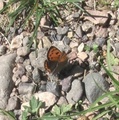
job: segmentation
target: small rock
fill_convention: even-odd
[[[8,116],[4,115],[0,115],[0,120],[10,120],[10,118]]]
[[[92,22],[88,21],[84,22],[82,25],[82,29],[84,32],[88,32],[90,30],[91,33],[92,31],[91,30],[93,26],[94,26]]]
[[[2,10],[4,6],[3,0],[1,0],[0,3],[0,10]]]
[[[23,75],[21,79],[22,82],[28,82],[29,80],[29,78],[27,76]]]
[[[65,45],[69,45],[71,40],[66,36],[64,36],[63,40],[62,40]]]
[[[19,56],[17,56],[15,62],[20,64],[24,62],[24,58]]]
[[[25,69],[23,65],[24,64],[17,64],[17,69],[14,74],[17,76],[22,77],[25,73]]]
[[[79,25],[76,30],[75,35],[74,33],[74,37],[78,38],[82,38],[83,37],[82,30],[81,26]]]
[[[37,55],[36,57],[36,52],[34,51],[30,53],[29,56],[30,62],[34,60],[35,58],[36,60]]]
[[[61,81],[62,86],[62,90],[65,92],[69,91],[69,90],[71,86],[72,76],[70,76],[66,78]]]
[[[18,87],[19,94],[32,94],[34,91],[35,84],[31,83],[20,83]]]
[[[74,41],[71,41],[69,46],[71,47],[69,48],[73,48],[78,47],[79,43]]]
[[[82,96],[83,92],[83,89],[81,81],[77,79],[75,79],[72,83],[71,90],[67,93],[66,98],[67,99],[69,104],[74,104],[80,100]]]
[[[6,48],[7,50],[6,46],[2,45],[0,47],[0,55],[4,55],[6,52]]]
[[[85,42],[89,40],[90,39],[86,36],[88,35],[83,35],[82,40],[81,38],[82,42]]]
[[[109,85],[107,81],[98,73],[90,73],[86,76],[85,77],[83,81],[85,85],[85,88],[86,96],[88,99],[90,103],[92,103],[100,96],[105,92],[103,91],[107,91],[109,89]]]
[[[57,34],[56,37],[57,41],[61,41],[63,37],[62,35]]]
[[[35,83],[40,83],[41,79],[41,77],[38,69],[36,68],[34,69],[32,75],[33,73],[33,79]]]
[[[30,65],[30,59],[25,59],[23,63],[24,66]]]
[[[11,92],[13,88],[14,84],[12,80],[12,76],[13,74],[12,69],[13,71],[13,65],[15,61],[16,55],[16,53],[11,53],[13,54],[10,54],[3,56],[0,57],[0,101],[1,99],[0,104],[0,108],[4,109],[5,107],[6,109],[7,102],[9,98]]]
[[[57,99],[55,95],[53,93],[47,92],[43,92],[41,93],[40,91],[39,93],[35,93],[34,95],[36,98],[37,100],[39,98],[40,101],[45,102],[45,104],[47,108],[45,109],[47,109],[56,103]]]
[[[64,26],[66,27],[61,28],[63,27],[57,27],[57,33],[60,35],[64,35],[68,32],[69,28],[68,26]]]
[[[76,59],[77,57],[77,53],[75,52],[70,52],[68,55],[69,62],[70,61],[72,61]]]
[[[30,65],[26,65],[25,68],[27,72],[32,72],[32,66]]]
[[[12,39],[11,44],[11,49],[13,49],[13,50],[18,48],[22,46],[23,34],[19,35],[18,35]]]
[[[84,43],[81,43],[78,47],[78,52],[82,52],[84,48]]]
[[[96,38],[94,44],[96,44],[101,47],[103,47],[106,42],[106,39],[102,37],[98,38]]]
[[[62,96],[61,96],[58,101],[57,104],[58,105],[68,104],[66,98]]]
[[[80,13],[78,12],[74,12],[72,16],[74,18],[79,18]]]
[[[118,42],[114,44],[115,48],[115,50],[118,54],[119,52],[119,42]]]
[[[30,41],[28,37],[29,36],[27,36],[23,38],[23,46],[27,46],[28,45]]]
[[[67,34],[67,35],[68,38],[72,38],[73,36],[73,32],[71,31],[70,30]]]
[[[11,110],[18,109],[20,104],[19,105],[19,101],[18,98],[14,96],[14,97],[9,98],[8,103],[6,110],[10,111]]]
[[[42,39],[42,40],[39,41],[38,48],[41,49],[44,47],[45,48],[49,48],[51,45],[51,41],[47,38],[49,37],[44,36]]]
[[[60,94],[60,86],[55,82],[47,82],[46,87],[46,91],[50,92],[57,96],[61,95]]]
[[[77,54],[78,58],[79,58],[83,61],[85,61],[88,57],[88,55],[84,52],[80,52]]]
[[[41,84],[39,90],[40,91],[45,92],[46,90],[46,84]]]
[[[26,46],[22,47],[21,47],[17,49],[17,55],[20,56],[25,56],[29,54],[30,50],[30,48]]]

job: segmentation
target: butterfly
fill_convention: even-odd
[[[50,73],[56,74],[61,71],[66,64],[68,60],[67,54],[63,51],[62,53],[58,48],[54,47],[56,46],[51,46],[48,51],[47,56],[47,60],[45,60],[44,65],[45,70],[49,72]]]

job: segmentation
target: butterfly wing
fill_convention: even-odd
[[[57,62],[53,62],[51,61],[45,60],[44,65],[45,70],[49,72],[50,73],[54,71],[57,65]]]
[[[47,54],[47,57],[49,61],[58,61],[62,54],[62,52],[60,50],[53,46],[51,46]]]
[[[66,61],[68,59],[66,53],[65,52],[61,52],[60,50],[53,46],[51,46],[47,54],[47,57],[49,61],[53,61],[62,62]]]
[[[47,72],[48,71],[50,74],[52,72],[54,74],[60,71],[61,71],[61,70],[65,65],[66,64],[68,59],[66,53],[65,52],[61,52],[60,50],[53,46],[51,46],[47,54],[47,59],[49,60],[45,60],[44,65],[44,66]]]

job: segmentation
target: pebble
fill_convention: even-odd
[[[20,83],[18,87],[19,94],[32,94],[34,91],[35,84],[31,83]]]
[[[74,41],[71,41],[69,45],[71,49],[72,48],[78,47],[79,43]]]
[[[38,69],[36,68],[35,68],[32,73],[33,77],[33,81],[36,83],[40,83],[41,79],[41,77]]]
[[[43,48],[44,45],[44,48],[49,48],[51,45],[51,41],[47,38],[49,37],[44,36],[42,39],[42,40],[39,41],[38,48],[41,49]]]
[[[68,103],[65,97],[61,96],[58,101],[57,104],[57,105],[61,105],[66,104],[64,105],[68,104]]]
[[[79,59],[82,59],[80,60],[85,61],[88,57],[89,56],[85,53],[87,52],[79,52],[77,55]]]
[[[45,92],[46,90],[46,84],[41,84],[39,88],[39,91]]]
[[[13,49],[13,50],[18,48],[22,46],[23,40],[22,42],[23,38],[23,34],[19,34],[21,35],[18,35],[12,39],[11,44],[11,49]]]
[[[24,62],[24,58],[20,56],[17,56],[15,62],[21,64]]]
[[[94,42],[94,44],[96,44],[101,47],[103,47],[105,45],[106,41],[106,39],[102,37],[98,37],[100,38],[96,38]]]
[[[12,74],[13,66],[15,61],[16,55],[16,53],[11,53],[13,54],[10,54],[3,56],[0,57],[0,90],[1,88],[0,93],[0,100],[1,98],[0,104],[0,108],[4,109],[5,107],[6,109],[7,102],[8,100],[14,85],[13,80],[12,82],[12,78],[13,72]]]
[[[29,59],[32,66],[34,66],[37,56],[36,57],[36,52],[34,51],[29,54]]]
[[[84,48],[84,43],[81,43],[78,47],[78,52],[82,52]]]
[[[89,73],[88,76],[87,74],[83,80],[85,87],[86,96],[90,103],[92,103],[99,97],[105,92],[103,91],[107,91],[109,89],[109,85],[107,81],[98,73]]]
[[[75,79],[72,83],[71,90],[67,93],[66,98],[69,104],[74,104],[78,102],[81,98],[83,93],[83,87],[81,81],[77,79]]]
[[[57,34],[62,35],[64,35],[68,32],[69,28],[68,26],[63,26],[65,27],[57,27]]]
[[[72,77],[73,76],[68,76],[68,77],[63,79],[61,82],[62,86],[62,90],[65,92],[69,91],[70,87],[71,87]]]
[[[23,46],[27,46],[28,45],[30,41],[28,37],[29,36],[27,36],[23,38]]]
[[[0,47],[0,56],[5,54],[7,49],[6,46],[2,45]]]
[[[40,101],[45,102],[46,109],[47,109],[56,103],[57,99],[57,98],[53,93],[49,92],[37,92],[39,93],[35,93],[34,95],[36,98],[37,100],[39,98]]]
[[[91,28],[92,30],[93,25],[94,26],[92,22],[88,21],[87,21],[83,23],[82,25],[82,29],[84,32],[88,32]]]
[[[82,29],[83,28],[79,25],[76,30],[74,36],[76,38],[82,38],[83,36]]]
[[[62,41],[64,41],[62,42],[66,45],[69,45],[71,40],[66,36],[64,36]]]
[[[32,72],[32,66],[30,65],[26,65],[25,68],[27,72]]]
[[[70,30],[67,34],[67,35],[68,38],[72,38],[73,36],[73,32],[71,31]]]
[[[14,97],[9,98],[7,108],[6,106],[6,110],[11,111],[9,110],[19,109],[20,102],[17,97],[13,96]]]
[[[28,82],[29,80],[30,79],[26,76],[24,74],[21,78],[21,81],[24,82]]]
[[[26,46],[22,47],[19,47],[17,50],[17,55],[20,56],[25,56],[29,54],[30,50],[30,48]]]
[[[0,120],[10,120],[10,118],[8,116],[4,115],[1,114],[0,116]]]
[[[4,6],[4,4],[2,0],[0,2],[0,10],[2,10]]]
[[[14,74],[17,76],[22,77],[25,73],[25,68],[23,64],[17,64],[17,69]]]
[[[24,66],[30,65],[30,59],[25,59],[23,63]]]
[[[60,96],[60,86],[55,82],[47,82],[46,87],[46,91],[50,92],[57,96]]]

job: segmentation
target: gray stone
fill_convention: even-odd
[[[18,63],[23,63],[24,62],[24,58],[19,56],[17,56],[15,62]]]
[[[0,55],[4,55],[6,52],[6,48],[7,50],[6,46],[2,45],[0,47]]]
[[[107,91],[109,87],[109,85],[107,81],[98,73],[89,73],[84,79],[83,81],[85,86],[86,97],[87,97],[90,103],[92,103],[100,96],[105,92],[103,91]]]
[[[106,39],[102,37],[98,37],[100,38],[96,38],[94,43],[92,44],[97,44],[98,46],[103,47],[106,41]]]
[[[40,74],[38,69],[36,67],[33,71],[33,79],[35,83],[39,83],[41,80]]]
[[[8,104],[6,110],[9,110],[7,111],[11,110],[18,109],[19,105],[20,105],[19,102],[18,98],[14,96],[12,97],[8,100]]]
[[[27,36],[23,38],[23,46],[27,46],[28,45],[30,41],[28,37],[29,36]]]
[[[58,105],[68,104],[68,103],[65,97],[61,96],[58,101],[57,104]]]
[[[65,93],[66,92],[70,89],[71,86],[72,76],[70,76],[66,78],[61,81],[62,85],[62,89]]]
[[[25,68],[27,72],[32,72],[32,66],[30,65],[26,65]]]
[[[32,94],[34,90],[35,84],[31,83],[20,83],[18,87],[19,94]]]
[[[69,28],[68,26],[64,27],[63,28],[61,27],[57,27],[57,33],[60,35],[64,35],[68,32]]]
[[[25,73],[25,68],[23,64],[17,64],[17,68],[14,74],[17,76],[22,77]]]
[[[66,98],[67,99],[69,104],[74,104],[80,100],[82,96],[83,92],[83,87],[81,81],[77,79],[75,79],[72,83],[71,90],[67,93]]]
[[[4,108],[3,109],[6,107],[7,103],[8,100],[11,92],[13,88],[14,84],[12,80],[12,76],[13,74],[12,69],[13,71],[13,66],[16,56],[16,55],[17,54],[14,53],[10,54],[3,56],[0,57],[0,108]]]
[[[63,42],[65,45],[69,45],[71,40],[66,36],[63,37]]]
[[[26,46],[22,47],[21,47],[17,49],[17,55],[20,56],[25,56],[29,54],[30,50],[30,48]]]
[[[61,95],[60,94],[60,86],[55,82],[47,82],[46,87],[46,91],[50,92],[57,96]]]
[[[78,38],[82,38],[83,37],[82,30],[81,26],[79,25],[76,30],[75,35],[74,33],[74,37]]]

